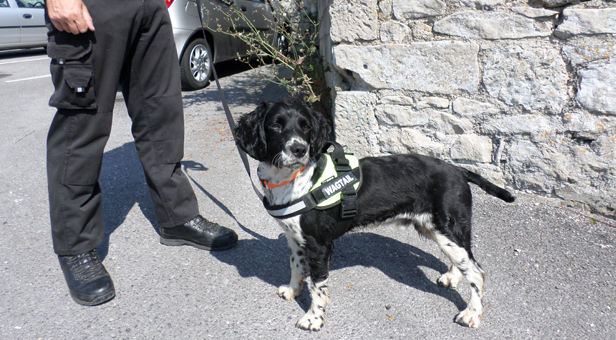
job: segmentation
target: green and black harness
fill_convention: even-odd
[[[334,146],[332,153],[322,153],[317,156],[317,164],[324,163],[322,172],[309,192],[300,198],[283,205],[269,205],[267,198],[263,198],[263,204],[268,213],[275,218],[283,219],[299,215],[314,209],[327,211],[339,221],[334,234],[343,234],[357,213],[357,192],[361,186],[362,176],[358,158],[352,154],[344,152],[342,146],[333,142],[328,142],[325,147],[325,151],[329,146]]]

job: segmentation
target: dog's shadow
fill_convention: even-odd
[[[336,270],[356,266],[373,267],[378,269],[392,279],[415,289],[443,297],[452,302],[460,311],[466,308],[466,303],[456,290],[440,287],[433,281],[427,278],[421,267],[430,268],[442,273],[448,270],[447,266],[436,257],[413,246],[391,238],[367,232],[349,234],[335,240],[335,250],[332,256],[331,271],[330,275],[335,275]],[[238,244],[232,251],[211,253],[220,261],[235,266],[242,277],[256,277],[275,287],[289,283],[290,276],[289,253],[285,237],[282,233],[277,239],[267,239],[263,238],[238,240]],[[311,302],[308,289],[304,288],[301,295],[296,300],[304,311],[308,310]],[[274,220],[271,227],[279,227]]]
[[[437,286],[432,280],[428,279],[420,267],[427,267],[442,273],[446,272],[448,268],[443,262],[434,256],[406,243],[391,238],[368,232],[353,232],[335,240],[335,249],[332,256],[331,269],[334,276],[336,270],[353,266],[375,267],[391,278],[401,283],[421,291],[444,297],[453,303],[460,311],[466,308],[466,303],[456,290]],[[191,161],[183,161],[183,166],[189,178],[197,188],[201,191],[228,215],[236,221],[241,229],[253,237],[252,239],[241,239],[235,247],[230,250],[210,253],[222,262],[235,267],[243,278],[256,277],[274,287],[289,283],[290,276],[289,253],[286,239],[282,233],[277,239],[269,239],[249,229],[238,221],[230,209],[217,199],[190,176],[189,170],[195,171],[204,168],[201,164]],[[302,294],[295,299],[303,310],[308,311],[311,302],[308,289],[303,289]],[[270,227],[279,228],[276,222],[272,218]],[[415,229],[410,228],[408,232],[415,233]]]
[[[421,267],[429,268],[442,273],[448,269],[442,261],[432,255],[406,243],[391,238],[368,232],[349,233],[336,240],[331,266],[333,276],[336,270],[354,266],[375,267],[392,279],[415,289],[443,297],[450,301],[461,311],[466,307],[466,303],[456,290],[439,287],[431,280],[427,278]],[[109,237],[122,223],[136,202],[155,230],[158,225],[143,173],[137,158],[133,143],[128,143],[105,154],[106,162],[103,166],[102,181],[111,199],[107,199],[104,208],[106,226],[105,239],[99,248],[103,258],[108,253]],[[290,276],[289,255],[286,239],[282,234],[276,239],[270,239],[252,231],[240,223],[229,209],[190,176],[190,172],[186,172],[192,183],[228,215],[236,220],[240,228],[254,238],[239,240],[237,246],[227,251],[210,253],[220,261],[236,267],[240,275],[245,278],[255,277],[275,287],[289,283]],[[311,301],[306,287],[296,301],[307,312]],[[202,171],[206,169],[202,164],[185,160],[182,164],[185,170]],[[273,218],[270,223],[272,228],[279,228]],[[122,169],[114,169],[118,164],[123,164]],[[119,172],[130,176],[116,176]],[[134,185],[142,181],[143,185]],[[411,233],[416,232],[410,228]]]

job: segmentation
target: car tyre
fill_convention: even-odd
[[[277,46],[278,52],[284,56],[288,56],[289,54],[289,42],[286,36],[286,35],[281,32],[279,34],[278,32],[277,42]]]
[[[212,71],[212,56],[210,47],[206,40],[202,38],[198,38],[190,42],[185,49],[180,60],[180,72],[182,88],[184,90],[196,90],[204,88],[209,83]]]

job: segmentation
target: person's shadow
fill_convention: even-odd
[[[117,148],[105,152],[99,181],[103,195],[103,216],[105,223],[105,237],[103,241],[97,248],[99,254],[102,260],[108,255],[110,236],[119,226],[123,224],[128,214],[136,204],[158,234],[158,222],[141,163],[138,158],[134,142],[129,142]]]

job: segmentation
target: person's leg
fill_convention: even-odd
[[[50,100],[50,105],[59,108],[49,130],[47,146],[47,164],[50,213],[54,250],[58,255],[72,297],[79,303],[89,305],[99,304],[113,298],[115,294],[112,281],[94,250],[104,239],[104,228],[101,191],[98,183],[104,148],[110,134],[114,101],[124,57],[123,49],[131,35],[120,32],[130,26],[130,18],[115,26],[104,23],[112,18],[117,21],[118,13],[111,13],[107,2],[85,0],[93,19],[97,31],[76,35],[58,31],[48,20],[49,34],[48,53],[52,60],[50,67],[55,90]],[[123,6],[122,13],[126,14],[131,9]]]
[[[52,59],[50,67],[55,90],[50,99],[50,105],[59,108],[48,133],[47,158],[51,221],[55,252],[59,255],[75,255],[94,249],[104,238],[104,225],[102,217],[101,194],[98,183],[104,148],[110,133],[115,99],[125,55],[125,50],[132,36],[136,36],[136,31],[131,24],[140,10],[142,2],[138,0],[133,1],[137,6],[110,6],[111,1],[85,0],[92,16],[97,31],[76,35],[58,31],[48,21],[49,33],[48,54]]]
[[[53,120],[49,131],[47,145],[47,166],[50,212],[54,250],[59,255],[76,255],[93,250],[104,238],[104,228],[101,203],[102,199],[98,178],[102,161],[104,147],[110,132],[111,122],[111,114],[104,115],[91,112],[76,110],[58,110]]]
[[[139,35],[129,53],[129,62],[125,66],[121,79],[123,92],[130,116],[133,121],[132,130],[138,154],[142,164],[161,228],[161,242],[168,245],[192,245],[203,249],[216,250],[227,249],[235,244],[237,236],[233,231],[205,220],[199,214],[198,201],[187,177],[182,171],[180,162],[183,157],[184,139],[184,122],[178,58],[173,39],[172,28],[165,2],[161,0],[144,1],[144,19]]]

